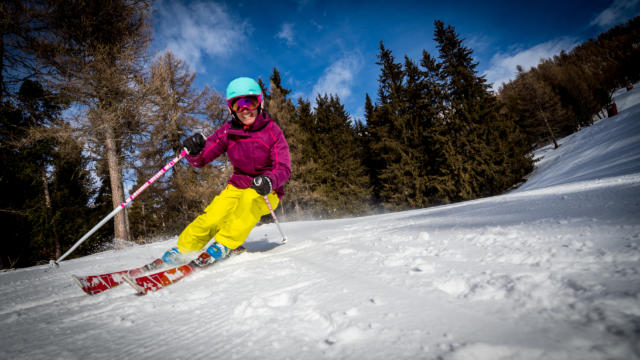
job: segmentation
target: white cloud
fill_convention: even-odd
[[[322,95],[327,94],[337,95],[343,103],[351,96],[356,74],[358,73],[362,66],[362,60],[355,54],[348,54],[327,67],[322,75],[316,83],[313,88],[311,96],[311,101],[315,103],[315,100],[318,94]]]
[[[490,67],[483,74],[489,83],[493,83],[493,90],[497,91],[502,84],[514,79],[517,73],[517,66],[520,65],[526,71],[538,65],[542,59],[550,58],[564,50],[569,51],[579,43],[575,39],[565,38],[559,39],[539,44],[528,49],[522,50],[512,54],[498,53],[494,55],[490,61]]]
[[[490,49],[492,42],[490,36],[479,34],[481,35],[472,36],[465,40],[465,46],[468,47],[474,51],[474,55],[480,52],[484,52]]]
[[[289,97],[296,105],[298,99],[301,98],[305,99],[306,98],[306,94],[301,91],[293,91],[289,96]]]
[[[177,56],[186,61],[197,69],[203,71],[202,61],[203,55],[216,56],[228,56],[244,38],[249,26],[245,23],[234,20],[222,5],[205,1],[198,1],[187,4],[166,0],[156,1],[154,6],[156,25],[156,39],[160,44],[164,44],[166,50],[170,50]]]
[[[284,23],[281,28],[281,29],[276,36],[278,38],[286,40],[287,45],[290,46],[294,44],[295,44],[293,28],[293,24],[289,23]]]
[[[619,24],[636,16],[639,12],[638,5],[640,5],[640,0],[614,0],[612,4],[595,18],[589,25],[596,25],[602,28],[605,28]]]
[[[314,2],[313,0],[297,0],[297,10],[300,11],[301,11],[306,7]]]
[[[314,26],[316,30],[320,31],[323,30],[324,26],[320,24],[314,20],[310,20],[310,23]]]

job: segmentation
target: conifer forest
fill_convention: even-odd
[[[433,37],[438,53],[423,52],[418,60],[395,52],[380,41],[377,59],[369,59],[379,67],[377,93],[364,97],[365,118],[356,120],[345,109],[338,95],[322,94],[312,101],[289,96],[296,89],[286,89],[277,65],[259,81],[265,95],[265,109],[285,132],[292,158],[292,174],[277,212],[282,221],[339,218],[426,207],[500,194],[521,184],[533,169],[532,150],[588,126],[607,112],[613,91],[640,79],[640,16],[525,71],[520,67],[517,77],[494,92],[478,72],[472,50],[452,24],[433,21]],[[124,200],[128,190],[140,187],[180,151],[182,140],[195,132],[209,134],[230,119],[222,89],[197,88],[189,63],[169,52],[153,56],[148,48],[152,40],[151,0],[84,1],[42,0],[29,1],[7,0],[0,5],[0,187],[0,221],[7,229],[0,243],[0,268],[31,266],[56,258]],[[201,169],[191,168],[186,161],[177,164],[75,252],[75,256],[91,253],[107,246],[178,234],[225,187],[232,170],[223,158]]]

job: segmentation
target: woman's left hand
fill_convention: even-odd
[[[260,195],[264,196],[269,194],[272,190],[272,181],[268,177],[261,175],[254,178],[253,179],[250,187],[256,190]]]

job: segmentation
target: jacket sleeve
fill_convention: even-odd
[[[222,126],[206,139],[205,145],[202,151],[197,155],[187,155],[186,157],[188,161],[193,167],[200,168],[211,162],[226,151],[228,143],[226,134],[227,136],[226,126]]]
[[[273,124],[272,128],[270,129],[271,135],[275,141],[271,148],[272,170],[268,171],[263,174],[271,179],[273,183],[273,189],[277,189],[283,186],[287,182],[291,175],[291,164],[289,148],[288,144],[281,130],[277,125]]]

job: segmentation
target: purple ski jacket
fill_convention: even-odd
[[[234,170],[229,183],[238,188],[242,189],[249,188],[254,177],[260,175],[268,176],[272,183],[273,188],[281,199],[284,194],[283,186],[291,175],[291,169],[289,147],[281,129],[266,113],[262,112],[258,116],[253,124],[247,128],[234,119],[224,124],[206,139],[205,148],[197,155],[186,155],[187,160],[193,166],[199,169],[226,152]]]

